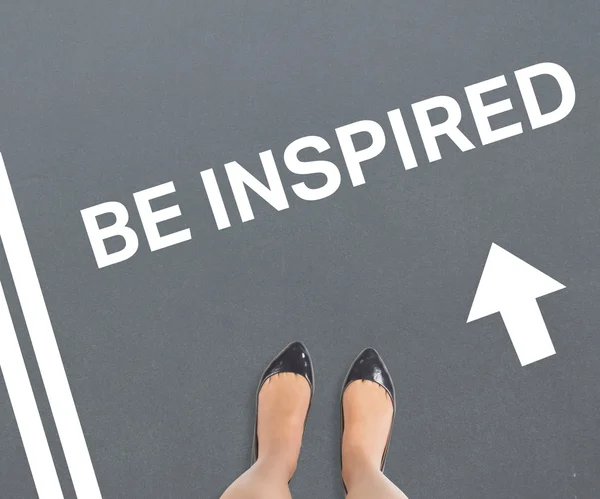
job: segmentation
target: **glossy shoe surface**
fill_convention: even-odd
[[[393,417],[386,446],[382,457],[381,466],[381,471],[384,471],[388,450],[390,445],[392,429],[396,411],[396,407],[395,388],[391,376],[380,355],[372,348],[367,348],[359,354],[352,364],[346,377],[343,385],[341,401],[341,431],[342,437],[341,442],[343,441],[344,423],[343,398],[345,392],[348,386],[356,381],[370,381],[376,383],[384,388],[390,397],[393,404]]]
[[[392,401],[395,403],[395,392],[393,383],[390,374],[381,357],[374,348],[368,348],[361,352],[352,364],[344,382],[343,391],[353,382],[364,380],[375,382],[384,388],[388,393]]]
[[[309,384],[311,403],[314,391],[314,382],[313,365],[307,348],[300,342],[294,342],[289,345],[272,360],[262,375],[257,392],[256,415],[255,422],[254,441],[252,449],[252,453],[251,464],[254,464],[258,458],[258,437],[257,433],[258,427],[258,395],[265,382],[272,376],[282,373],[293,373],[305,378]]]

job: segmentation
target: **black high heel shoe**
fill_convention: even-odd
[[[254,440],[252,448],[251,466],[258,460],[258,437],[257,433],[258,427],[258,400],[260,391],[267,380],[272,376],[281,373],[293,373],[302,376],[308,381],[310,388],[310,400],[306,418],[308,418],[308,414],[312,401],[314,390],[314,378],[312,362],[308,351],[304,345],[300,342],[293,342],[287,346],[284,350],[273,359],[264,372],[261,378],[257,392],[256,412],[255,421]]]
[[[391,439],[392,432],[396,411],[396,402],[394,385],[390,374],[382,359],[375,349],[368,348],[361,352],[352,364],[347,375],[343,385],[341,401],[341,435],[340,446],[343,442],[344,422],[343,399],[345,391],[349,385],[355,381],[365,380],[375,382],[384,388],[390,397],[393,404],[393,416],[387,441],[382,458],[380,470],[384,471]],[[342,481],[344,488],[347,494],[347,489],[344,482]],[[340,447],[340,456],[342,456],[341,451]]]

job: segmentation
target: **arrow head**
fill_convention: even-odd
[[[499,246],[493,243],[491,247],[467,321],[470,322],[500,311],[508,305],[518,301],[535,299],[566,287],[540,271]]]

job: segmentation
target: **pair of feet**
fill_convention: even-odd
[[[258,459],[281,471],[288,480],[293,476],[297,466],[307,414],[310,407],[312,388],[306,377],[292,372],[279,372],[269,376],[261,386],[258,396],[257,421]],[[349,384],[345,383],[342,399],[343,429],[342,440],[342,479],[349,490],[366,470],[380,470],[388,442],[394,415],[394,403],[388,391],[380,384],[373,381],[354,378]],[[353,365],[353,370],[362,358],[377,356],[375,351],[368,349],[363,352]],[[304,349],[303,345],[296,343],[287,348],[294,347]]]

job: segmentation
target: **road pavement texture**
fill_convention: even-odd
[[[491,1],[333,1],[309,6],[277,0],[198,2],[87,2],[63,0],[48,3],[25,1],[0,6],[0,144],[103,498],[217,498],[249,463],[256,385],[267,362],[291,340],[302,340],[310,349],[316,369],[317,389],[292,490],[295,497],[343,497],[339,474],[339,394],[347,367],[361,349],[371,345],[381,352],[395,380],[399,408],[386,472],[411,499],[592,499],[600,496],[600,336],[599,199],[600,115],[600,4],[594,0],[498,2]],[[566,288],[537,300],[557,354],[522,367],[500,315],[465,322],[492,242],[556,279]],[[546,61],[566,68],[578,94],[571,114],[555,124],[532,130],[513,72]],[[284,168],[282,157],[287,144],[306,135],[320,135],[332,146],[321,157],[339,166],[342,186],[331,196],[314,202],[299,201],[290,187],[299,179]],[[126,205],[141,246],[129,260],[98,269],[80,211],[109,200]],[[464,110],[460,128],[477,147],[464,152],[446,137],[439,140],[441,159],[430,164],[409,105],[437,95],[453,96]],[[241,223],[223,165],[234,160],[258,178],[264,178],[258,153],[272,149],[291,207],[280,212],[254,194],[249,195],[255,219]],[[3,250],[0,273],[65,497],[76,496]],[[37,495],[6,387],[0,383],[0,496],[4,499],[29,499]],[[521,121],[524,133],[482,147],[463,87],[505,74],[508,85],[490,96],[510,99],[515,109],[491,119],[495,128]],[[156,210],[177,202],[183,215],[164,224],[165,233],[189,228],[193,239],[158,251],[150,252],[132,194],[172,180],[177,193],[154,203]],[[336,139],[335,128],[364,119],[381,122],[389,144],[381,154],[363,164],[364,184],[353,186]],[[394,147],[386,112],[401,109],[419,166],[406,171]],[[199,172],[213,167],[232,225],[218,231]],[[542,109],[551,110],[560,102],[555,80],[540,78],[534,87]],[[305,178],[309,188],[323,185],[318,175]]]

